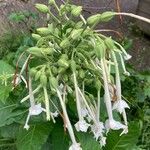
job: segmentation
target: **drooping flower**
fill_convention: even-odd
[[[114,130],[125,129],[127,128],[127,126],[123,124],[118,121],[113,120],[115,119],[109,120],[110,119],[106,120],[105,125],[105,129],[106,127],[107,133],[108,133],[110,129]]]
[[[102,136],[100,139],[99,144],[100,142],[101,147],[106,145],[106,137]]]
[[[69,150],[82,150],[81,146],[80,148],[80,143],[73,143],[69,148]]]
[[[127,53],[124,57],[125,60],[128,60],[132,58],[132,56],[128,54]]]
[[[78,132],[81,131],[83,132],[87,132],[88,128],[89,128],[90,124],[89,124],[84,120],[79,120],[75,125],[75,127]]]
[[[36,116],[42,113],[43,110],[44,112],[44,108],[41,107],[41,103],[40,103],[36,105],[33,105],[29,108],[29,112],[27,117],[26,122],[24,126],[24,128],[28,130],[29,128],[29,127],[28,123],[31,116]]]
[[[52,112],[50,113],[54,116],[52,117],[58,117],[59,114],[58,111],[54,111],[56,112]]]
[[[127,103],[123,100],[118,100],[114,102],[113,107],[113,108],[111,109],[116,110],[121,114],[124,110],[126,108],[130,109],[128,108],[130,108]]]
[[[99,122],[96,124],[91,125],[91,131],[93,132],[94,136],[95,139],[98,140],[98,138],[103,136],[104,130],[105,128],[102,122]]]

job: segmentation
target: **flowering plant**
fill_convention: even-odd
[[[18,60],[18,64],[24,55],[25,59],[20,72],[16,68],[16,73],[9,76],[8,78],[14,76],[13,83],[14,89],[23,81],[28,91],[28,95],[21,100],[21,104],[29,100],[29,104],[30,104],[24,128],[28,130],[30,129],[30,120],[32,120],[32,116],[36,116],[45,113],[47,122],[52,120],[56,124],[56,117],[61,116],[64,123],[64,128],[69,134],[71,141],[69,148],[69,150],[80,150],[84,148],[76,138],[75,131],[80,132],[91,132],[95,140],[99,142],[100,147],[104,147],[106,144],[107,135],[110,130],[122,130],[120,136],[128,133],[128,123],[125,109],[129,109],[130,107],[124,99],[121,92],[120,67],[122,67],[125,75],[130,75],[126,69],[124,61],[130,59],[131,57],[120,44],[110,37],[106,37],[97,30],[93,29],[97,24],[109,21],[116,15],[125,15],[140,19],[147,22],[150,22],[150,20],[133,14],[124,13],[106,12],[94,15],[86,19],[82,14],[82,7],[70,4],[69,2],[63,3],[59,8],[54,0],[49,0],[48,6],[41,4],[36,4],[35,7],[41,12],[47,15],[47,25],[36,30],[36,32],[31,35],[36,41],[36,45],[28,48],[22,53]],[[68,108],[72,100],[76,107],[76,115],[78,119],[75,123],[71,123],[68,113]],[[122,116],[123,120],[116,120],[113,114],[116,111]],[[105,110],[101,111],[101,103],[105,104],[107,115],[107,117],[102,117]],[[56,12],[54,14],[51,10],[51,6],[55,8]],[[42,100],[38,100],[39,94],[42,98]],[[4,81],[5,85],[7,85],[6,80]]]

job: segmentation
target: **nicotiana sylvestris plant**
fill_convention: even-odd
[[[128,133],[128,126],[127,117],[125,109],[130,108],[126,102],[122,97],[121,91],[120,72],[118,61],[120,62],[125,75],[129,75],[125,67],[124,61],[130,59],[131,57],[119,43],[115,41],[110,37],[105,36],[93,28],[100,22],[106,22],[112,19],[116,15],[124,15],[133,17],[150,23],[150,20],[143,17],[128,13],[105,12],[101,14],[97,14],[85,19],[82,14],[82,7],[70,4],[68,1],[63,3],[60,7],[56,4],[55,0],[49,0],[47,6],[43,4],[36,4],[35,7],[41,12],[47,14],[47,26],[36,29],[36,33],[32,34],[33,38],[37,41],[36,45],[27,49],[22,55],[27,54],[28,56],[23,65],[20,73],[16,73],[13,82],[15,86],[23,80],[30,93],[20,101],[22,103],[29,100],[30,106],[27,118],[25,123],[24,128],[28,130],[30,126],[29,121],[32,117],[45,112],[47,121],[52,120],[55,124],[55,119],[59,114],[63,119],[65,128],[66,128],[70,136],[72,143],[69,148],[69,150],[81,150],[82,145],[80,145],[80,141],[77,141],[74,132],[74,126],[77,132],[92,132],[95,140],[99,141],[101,147],[106,145],[107,134],[111,128],[111,130],[118,130],[122,129],[122,133],[120,135]],[[78,116],[78,120],[73,126],[70,121],[67,111],[67,103],[69,100],[68,95],[71,94],[75,102]],[[109,119],[102,123],[100,110],[101,104],[101,97],[103,97]],[[123,122],[114,119],[113,111],[116,111],[123,116]],[[90,81],[92,87],[94,87],[95,91],[89,95],[87,89],[87,85]],[[43,93],[44,97],[43,101],[40,102],[36,100],[37,93]],[[54,96],[58,98],[61,108],[58,107],[53,100]],[[56,9],[55,14],[50,10],[53,6]],[[23,77],[24,72],[28,72],[28,78]],[[115,73],[111,72],[114,67]],[[52,110],[50,106],[54,107]],[[20,57],[18,61],[22,58]]]

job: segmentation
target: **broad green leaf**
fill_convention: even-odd
[[[19,132],[17,136],[17,140],[16,142],[17,146],[17,150],[41,150],[43,144],[46,142],[49,135],[52,130],[52,124],[48,123],[45,123],[38,125],[39,124],[31,126],[29,130],[28,131],[24,129],[22,128],[24,127],[21,127]]]
[[[8,124],[12,123],[13,122],[10,122],[9,118],[10,120],[10,115],[15,108],[16,108],[17,104],[12,103],[14,102],[7,101],[4,105],[4,103],[0,101],[0,127],[5,126],[7,124]],[[8,119],[9,121],[9,123],[8,123]]]
[[[135,145],[136,144],[140,133],[140,129],[139,124],[138,122],[134,122],[130,124],[129,127],[129,131],[128,133],[121,136],[118,135],[120,135],[120,131],[114,131],[110,132],[107,136],[106,147],[105,145],[104,150],[132,150],[132,149]]]
[[[14,123],[9,125],[8,125],[0,128],[1,136],[4,138],[14,138],[15,139],[17,134],[19,130],[19,126],[21,125]]]
[[[81,133],[77,133],[77,137],[78,137],[80,143],[83,150],[101,150],[101,148],[99,142],[94,139],[94,136],[90,135],[92,134],[87,133],[83,133],[79,132]]]
[[[9,96],[9,94],[12,88],[11,86],[4,86],[0,85],[0,102],[1,100],[4,104],[6,101],[6,100]]]
[[[68,132],[65,132],[63,126],[63,124],[61,122],[57,121],[57,123],[56,123],[52,133],[52,150],[67,150],[69,147]]]
[[[0,60],[0,75],[5,74],[3,73],[7,74],[5,73],[9,74],[13,74],[14,72],[14,68],[10,65],[4,61],[2,60]]]

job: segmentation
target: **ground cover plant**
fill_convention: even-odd
[[[121,82],[124,78],[125,85],[130,85],[130,75],[125,66],[125,61],[131,58],[122,45],[110,37],[106,37],[93,28],[98,24],[109,21],[116,15],[125,15],[137,18],[150,23],[150,20],[133,14],[124,13],[106,12],[94,15],[86,19],[82,14],[82,7],[70,4],[69,2],[65,2],[59,7],[54,0],[49,0],[48,6],[41,4],[36,4],[35,7],[41,12],[47,14],[47,25],[37,29],[32,35],[33,39],[29,38],[18,50],[12,57],[7,57],[0,61],[1,70],[1,74],[0,78],[2,82],[1,89],[0,121],[1,133],[1,147],[8,149],[17,149],[21,150],[28,149],[52,149],[56,150],[60,149],[79,150],[83,149],[88,150],[92,149],[97,150],[102,149],[106,150],[115,149],[141,149],[136,144],[138,140],[138,135],[140,135],[140,117],[136,120],[132,119],[130,113],[126,114],[126,110],[130,108],[127,100],[122,94]],[[150,83],[147,76],[142,75],[136,79],[141,77],[143,82]],[[124,94],[130,98],[130,90],[125,90]],[[146,90],[144,100],[149,96]],[[129,116],[129,120],[132,120],[128,126],[127,116]],[[55,13],[51,12],[51,7],[55,8]],[[9,65],[12,61],[16,67]],[[148,87],[143,88],[147,90]],[[127,89],[124,85],[123,88]]]

